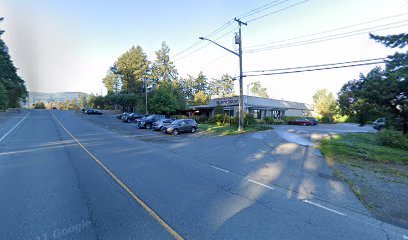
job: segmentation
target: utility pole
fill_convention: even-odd
[[[147,91],[147,82],[146,78],[144,78],[145,88],[145,110],[146,114],[148,114],[148,110],[147,105],[148,107]]]
[[[236,18],[233,19],[237,22],[238,22],[239,26],[238,42],[239,46],[239,65],[240,69],[239,86],[240,95],[239,96],[239,126],[238,131],[243,131],[244,127],[244,112],[243,93],[243,76],[242,57],[242,38],[241,25],[247,25],[247,23],[245,23]],[[237,40],[236,38],[236,42],[237,44]]]
[[[201,40],[206,40],[222,48],[235,55],[239,57],[239,65],[240,71],[239,86],[240,90],[239,101],[239,124],[238,131],[243,131],[244,127],[244,113],[243,92],[243,80],[242,59],[242,40],[241,25],[247,25],[247,23],[245,23],[236,18],[233,19],[237,22],[238,22],[239,26],[239,32],[235,37],[235,44],[239,44],[239,49],[238,53],[227,48],[207,38],[201,37],[198,38]]]

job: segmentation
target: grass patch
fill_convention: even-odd
[[[348,133],[350,134],[337,135],[328,139],[323,139],[321,142],[320,147],[326,158],[331,162],[336,161],[352,165],[354,161],[352,160],[360,160],[374,162],[401,164],[408,164],[408,151],[404,149],[387,146],[383,146],[378,140],[376,133]]]
[[[234,125],[219,126],[215,124],[201,123],[203,124],[199,124],[199,131],[204,132],[222,136],[231,135],[241,134],[244,133],[255,132],[272,129],[271,127],[264,125],[259,125],[249,126],[244,128],[244,131],[240,132],[238,131],[238,127]]]

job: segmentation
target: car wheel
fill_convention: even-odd
[[[307,126],[307,124],[305,123],[303,123],[303,126]]]
[[[178,135],[179,133],[178,129],[174,129],[172,133],[174,135]]]
[[[151,124],[147,124],[146,127],[146,129],[151,129],[152,125],[151,127]]]
[[[196,131],[196,129],[197,128],[193,127],[192,126],[191,133],[195,133]]]
[[[158,129],[161,131],[163,131],[163,127],[162,126]]]

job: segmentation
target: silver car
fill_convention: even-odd
[[[164,127],[171,124],[175,119],[162,119],[157,121],[152,124],[152,129],[154,130],[158,130],[162,131]]]

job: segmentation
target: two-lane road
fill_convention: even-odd
[[[289,180],[298,181],[294,170],[280,171],[285,160],[303,149],[291,149],[291,145],[284,145],[290,149],[279,149],[282,145],[270,131],[259,138],[255,135],[237,136],[223,138],[187,139],[170,145],[143,141],[119,135],[83,120],[71,111],[55,111],[38,110],[30,111],[30,115],[0,142],[0,239],[165,239],[179,236],[188,239],[404,239],[408,234],[406,230],[373,219],[364,212],[316,197],[310,192],[302,192],[282,185]],[[311,171],[318,166],[313,160],[314,154],[308,153],[300,160],[292,159],[293,166],[304,166]],[[257,144],[265,142],[275,149],[273,155],[259,159]],[[268,167],[244,167],[245,161],[260,161]],[[280,176],[282,184],[275,184],[275,177],[287,171],[288,176]],[[244,159],[244,151],[253,151],[253,157]],[[210,148],[219,154],[211,156]],[[344,187],[331,180],[335,183],[334,188]],[[295,164],[296,161],[304,161],[303,165]],[[302,181],[301,186],[309,184]]]

